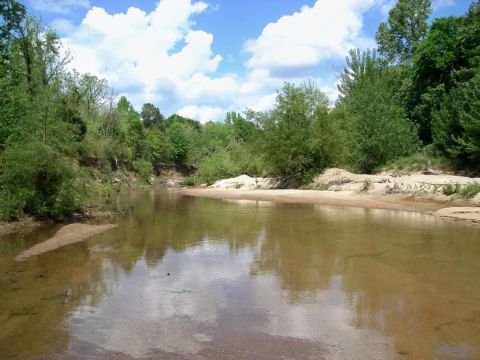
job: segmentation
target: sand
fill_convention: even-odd
[[[62,247],[68,245],[86,240],[94,236],[116,227],[118,225],[112,224],[98,225],[94,225],[78,223],[70,224],[63,227],[55,234],[55,236],[24,251],[15,258],[16,261],[24,261],[33,256],[36,256]]]
[[[460,221],[480,225],[480,207],[455,207],[451,205],[456,203],[450,201],[444,202],[432,197],[407,197],[397,194],[374,194],[360,193],[352,191],[328,191],[306,190],[278,190],[274,189],[268,190],[253,190],[231,189],[205,188],[190,188],[181,190],[181,193],[187,196],[204,197],[222,199],[259,201],[273,201],[283,203],[318,204],[381,209],[430,213],[444,220],[449,220]]]

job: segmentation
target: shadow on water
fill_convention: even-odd
[[[119,220],[119,227],[94,238],[18,263],[12,259],[24,249],[51,236],[58,228],[41,229],[27,235],[1,239],[0,245],[0,354],[7,359],[79,358],[108,359],[170,358],[175,359],[221,358],[370,359],[468,359],[480,356],[480,231],[476,228],[439,222],[429,215],[379,210],[247,201],[224,201],[185,197],[173,192],[142,191],[122,195],[116,201],[131,208],[128,216]]]

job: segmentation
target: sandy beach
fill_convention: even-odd
[[[318,204],[379,209],[408,211],[430,213],[444,220],[457,221],[473,224],[480,224],[480,207],[469,206],[468,201],[460,200],[450,200],[446,201],[439,197],[431,196],[408,196],[397,194],[370,194],[351,191],[329,191],[286,189],[254,190],[207,188],[190,188],[180,190],[185,196],[203,197],[230,200],[271,201],[283,203],[312,204]]]

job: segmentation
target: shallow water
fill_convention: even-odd
[[[480,359],[480,228],[442,222],[426,214],[367,209],[189,198],[172,192],[145,192],[131,193],[118,200],[132,208],[129,216],[119,220],[119,227],[85,242],[65,247],[19,263],[12,260],[21,251],[51,236],[58,228],[45,228],[23,236],[12,236],[0,240],[0,359],[231,359]],[[70,289],[68,298],[63,296],[64,289]]]

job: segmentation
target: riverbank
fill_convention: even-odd
[[[405,197],[397,194],[385,195],[358,193],[350,191],[329,191],[309,190],[287,189],[253,190],[206,188],[181,189],[181,193],[188,196],[213,198],[227,200],[268,201],[283,203],[308,204],[315,204],[366,208],[430,213],[444,220],[456,221],[473,224],[480,225],[480,207],[468,206],[468,202],[461,200],[445,200],[429,196]]]
[[[155,169],[155,175],[152,175],[147,182],[126,171],[121,172],[111,173],[108,181],[97,179],[93,181],[93,191],[88,195],[89,200],[85,203],[79,211],[63,219],[60,223],[66,225],[73,223],[89,223],[94,224],[99,222],[103,222],[108,219],[126,215],[128,208],[120,208],[111,202],[116,193],[158,188],[158,187],[171,188],[179,188],[183,186],[185,174],[188,174],[189,168],[184,166],[166,165],[159,166]],[[0,220],[0,239],[13,234],[25,234],[41,227],[48,226],[55,224],[55,220],[43,219],[38,219],[30,215],[24,214],[18,220],[6,221]]]
[[[376,175],[356,174],[340,169],[332,168],[319,175],[310,183],[299,189],[291,189],[292,185],[283,179],[265,178],[253,178],[243,175],[235,178],[219,180],[208,188],[194,188],[180,190],[184,195],[222,199],[261,201],[270,201],[286,203],[318,204],[355,207],[422,212],[429,212],[444,220],[459,221],[475,224],[480,224],[480,195],[472,196],[469,200],[461,197],[463,190],[480,185],[480,178],[473,178],[448,174],[435,173],[433,170],[426,173],[404,174],[384,173]]]

